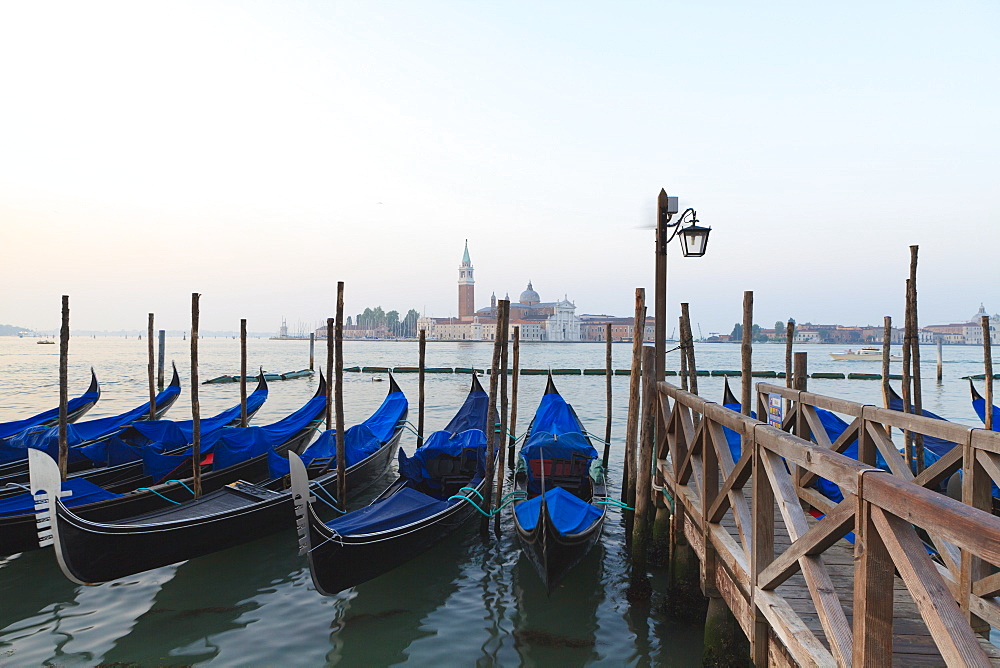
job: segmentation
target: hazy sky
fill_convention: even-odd
[[[310,325],[334,314],[336,281],[345,280],[348,315],[371,305],[448,316],[457,312],[457,269],[466,237],[475,267],[477,306],[487,305],[490,293],[518,295],[530,278],[545,301],[568,295],[582,313],[631,314],[635,286],[652,287],[652,221],[656,194],[663,187],[714,229],[706,258],[682,259],[675,241],[670,256],[670,320],[685,300],[703,331],[728,331],[741,319],[742,291],[755,290],[756,320],[765,326],[791,315],[801,322],[881,323],[883,314],[901,320],[909,244],[920,244],[921,324],[969,318],[983,301],[991,312],[1000,311],[997,253],[1000,230],[1000,3],[983,2],[440,2],[427,0],[334,2],[0,2],[0,13],[0,236],[6,286],[0,297],[0,322],[39,328],[58,326],[60,294],[70,294],[74,327],[85,329],[144,328],[148,311],[168,330],[188,327],[191,291],[202,292],[202,329],[236,329],[242,316],[254,331],[277,329],[281,318]]]

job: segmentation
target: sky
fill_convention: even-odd
[[[282,318],[310,327],[335,314],[337,281],[344,281],[348,316],[371,306],[443,316],[456,315],[458,267],[466,238],[475,270],[477,307],[488,305],[491,292],[516,298],[530,279],[543,300],[572,299],[579,313],[632,314],[635,287],[653,291],[654,205],[662,187],[713,229],[705,258],[682,258],[677,241],[670,246],[668,292],[670,321],[684,300],[703,332],[729,332],[742,317],[743,291],[755,292],[755,321],[766,327],[789,317],[814,323],[881,324],[884,314],[901,323],[910,244],[921,246],[918,285],[921,325],[967,320],[982,304],[1000,313],[996,250],[1000,243],[1000,5],[995,2],[517,2],[412,0],[301,2],[0,2],[0,243],[6,287],[0,294],[0,322],[47,330],[59,326],[61,294],[69,294],[74,329],[144,329],[150,311],[165,330],[189,327],[191,292],[200,292],[202,329],[277,330]]]

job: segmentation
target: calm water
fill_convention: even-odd
[[[699,665],[701,632],[699,620],[681,624],[658,615],[659,594],[649,605],[631,607],[624,598],[629,576],[620,514],[612,510],[601,543],[551,597],[547,597],[530,566],[522,560],[506,524],[502,541],[482,542],[475,522],[402,568],[332,598],[314,592],[304,558],[297,556],[293,529],[222,552],[103,585],[81,588],[62,577],[50,549],[0,559],[0,665],[131,663],[146,665],[213,663],[220,665],[392,665],[409,661],[416,665]],[[73,338],[70,351],[70,397],[86,389],[91,364],[97,371],[104,395],[87,419],[120,413],[146,400],[146,342],[132,338]],[[24,417],[58,404],[58,346],[37,346],[32,339],[0,338],[0,422]],[[976,425],[963,375],[983,372],[979,348],[945,347],[944,383],[934,383],[935,351],[924,350],[925,407],[950,419]],[[521,347],[522,367],[603,368],[603,344],[532,344]],[[603,435],[605,420],[605,377],[562,376],[556,382],[590,432]],[[426,422],[430,430],[443,426],[468,392],[468,375],[427,376]],[[248,363],[274,373],[308,367],[308,342],[251,339]],[[416,343],[346,342],[345,365],[411,366],[417,363]],[[367,374],[345,374],[346,424],[362,421],[379,405],[388,388]],[[302,404],[316,389],[315,379],[271,383],[271,395],[254,424],[276,421]],[[429,343],[428,366],[487,366],[492,354],[487,343]],[[239,341],[211,337],[200,342],[201,378],[239,372]],[[629,377],[613,377],[615,400],[610,478],[613,490],[619,478]],[[810,390],[874,404],[882,401],[877,381],[810,380]],[[834,362],[827,354],[843,347],[808,344],[810,371],[879,372],[878,362]],[[168,338],[167,353],[180,369],[184,391],[168,417],[189,418],[189,341]],[[698,366],[705,369],[739,369],[739,345],[699,345]],[[516,433],[522,433],[543,390],[544,376],[522,376]],[[238,384],[200,387],[202,415],[209,415],[239,402]],[[763,345],[754,348],[754,368],[783,370],[784,347]],[[416,422],[417,374],[403,374],[396,378],[411,402],[411,421]],[[721,397],[722,379],[699,378],[701,394],[716,400]],[[614,367],[627,368],[632,346],[614,345]],[[317,344],[317,368],[325,368],[325,344]],[[412,453],[413,437],[405,436],[401,447]],[[667,366],[676,369],[675,352]]]

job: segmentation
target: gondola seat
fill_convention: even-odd
[[[590,491],[590,481],[589,472],[591,459],[575,453],[569,458],[560,458],[528,459],[528,487],[530,496],[534,496],[542,492],[543,473],[546,488],[559,487],[568,491],[581,498],[587,499]]]
[[[461,455],[457,456],[442,453],[424,463],[425,468],[431,477],[440,487],[428,491],[446,498],[458,492],[462,487],[467,486],[476,475],[479,455],[478,449],[466,448],[461,451]]]

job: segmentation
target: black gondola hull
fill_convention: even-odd
[[[372,579],[404,564],[442,540],[470,519],[477,511],[469,502],[458,502],[443,512],[414,524],[371,534],[338,536],[323,523],[310,505],[308,515],[308,529],[312,548],[308,553],[311,574],[314,585],[319,592],[329,596]],[[398,479],[380,498],[385,498],[402,485]],[[485,494],[485,481],[476,490]]]
[[[523,552],[538,574],[543,583],[550,592],[561,582],[568,572],[582,560],[600,538],[604,520],[604,515],[585,531],[578,534],[563,536],[554,528],[547,513],[543,513],[533,531],[525,531],[517,522],[517,536]]]
[[[223,495],[240,495],[226,488],[217,492],[213,498],[204,497],[207,504],[189,501],[181,512],[188,516],[161,523],[149,517],[145,523],[114,524],[89,522],[58,505],[58,534],[64,569],[78,581],[88,583],[104,582],[201,556],[269,535],[294,524],[294,504],[289,491],[276,492],[274,496],[257,501],[245,500],[246,505],[207,514],[201,511],[202,505],[226,505]],[[363,461],[347,470],[347,487],[351,496],[360,493],[386,472],[395,455],[402,432],[400,428],[391,441]],[[337,472],[332,472],[316,482],[329,492],[336,492]]]

